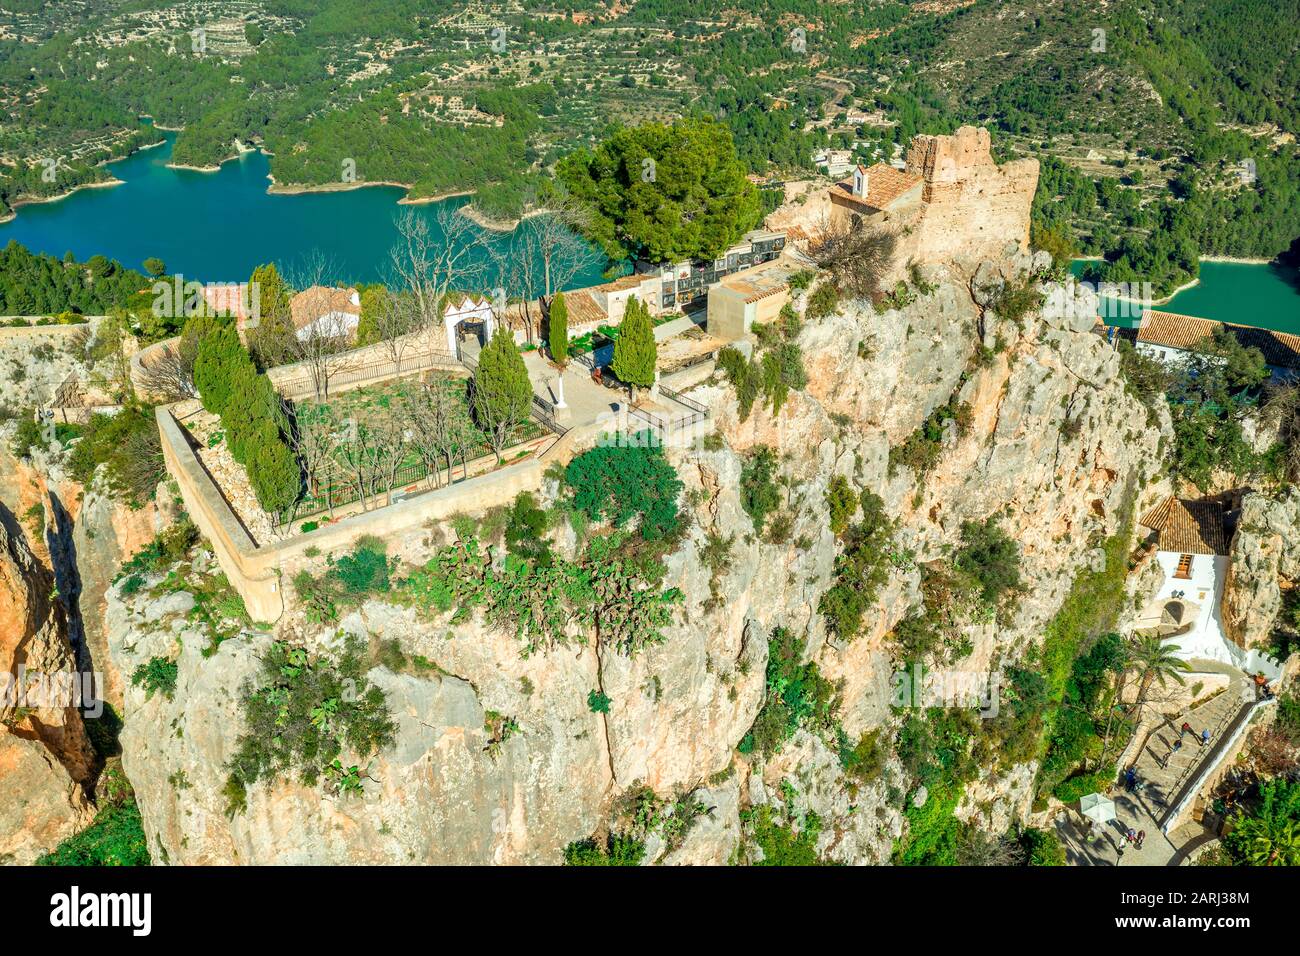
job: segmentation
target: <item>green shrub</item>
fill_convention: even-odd
[[[1279,777],[1261,784],[1259,804],[1249,809],[1239,809],[1233,814],[1231,830],[1224,836],[1223,845],[1236,865],[1263,866],[1300,866],[1300,839],[1296,838],[1300,830],[1300,783]]]
[[[507,550],[530,561],[539,567],[550,567],[554,561],[550,545],[545,536],[549,526],[548,514],[537,506],[536,497],[530,492],[522,492],[517,497],[509,510],[505,538]]]
[[[161,692],[167,700],[172,701],[177,682],[178,666],[176,662],[163,657],[155,656],[145,663],[138,666],[132,674],[132,684],[145,690],[147,699],[151,699],[155,692]]]
[[[1030,866],[1066,866],[1066,856],[1064,848],[1055,831],[1027,827],[1021,834],[1020,841],[1026,852]]]
[[[94,414],[84,429],[81,440],[74,445],[68,459],[68,468],[71,475],[84,485],[88,485],[100,465],[104,465],[104,481],[110,494],[137,510],[153,499],[158,484],[166,475],[156,419],[151,410],[128,405],[115,415]]]
[[[858,497],[847,479],[841,475],[834,475],[830,481],[825,496],[829,514],[830,528],[837,537],[842,536],[847,529],[858,508]]]
[[[809,297],[805,312],[807,318],[811,321],[816,321],[834,313],[838,308],[840,295],[836,285],[830,281],[823,281],[813,292]]]
[[[1021,586],[1019,545],[1003,531],[997,518],[991,515],[982,522],[965,521],[961,528],[962,540],[954,562],[957,569],[973,578],[978,584],[982,599],[988,606],[999,607],[1005,598],[1020,592]]]
[[[875,602],[881,588],[888,579],[895,523],[885,515],[883,500],[873,492],[865,491],[860,496],[863,518],[843,532],[843,552],[836,559],[834,584],[823,594],[819,604],[819,612],[825,616],[828,629],[838,637],[851,641],[859,634],[864,614]]]
[[[610,834],[603,847],[591,838],[585,840],[572,842],[564,848],[564,862],[566,866],[639,866],[644,858],[645,848],[644,842],[627,835],[617,834]]]
[[[147,866],[151,864],[139,810],[134,798],[102,808],[88,829],[65,840],[54,850],[38,859],[37,865],[91,867],[116,866]]]
[[[238,794],[257,781],[296,778],[302,785],[313,787],[324,777],[334,793],[346,793],[360,788],[360,774],[340,762],[345,753],[364,761],[392,743],[397,727],[390,717],[384,692],[369,683],[359,642],[350,638],[341,656],[311,655],[304,649],[278,640],[262,655],[259,679],[244,686],[239,703],[245,725],[228,768],[234,782],[230,784],[228,812],[239,812]]]
[[[115,580],[153,573],[160,573],[180,561],[186,559],[200,537],[198,529],[188,517],[183,518],[161,532],[150,542],[123,564],[116,575]]]
[[[776,627],[769,637],[764,702],[750,730],[738,748],[742,753],[756,752],[765,757],[780,751],[782,745],[801,727],[822,735],[835,730],[839,700],[834,684],[822,677],[815,662],[800,663],[804,648],[804,642],[785,627]]]
[[[642,539],[652,541],[669,537],[682,526],[677,501],[684,485],[664,456],[663,449],[652,443],[650,433],[640,433],[627,444],[598,446],[574,458],[565,469],[565,481],[574,491],[574,505],[593,520],[608,520],[618,529],[636,517]]]
[[[763,852],[763,859],[753,863],[759,866],[816,866],[825,865],[816,853],[816,845],[821,829],[820,817],[809,811],[798,830],[791,824],[782,824],[775,819],[773,809],[770,805],[762,805],[741,812],[742,823],[751,831],[753,841]]]
[[[390,567],[386,552],[386,542],[374,536],[366,535],[358,539],[352,551],[339,558],[330,573],[344,596],[357,597],[381,593],[388,590]]]
[[[753,521],[755,534],[762,535],[768,515],[781,506],[781,492],[776,480],[779,460],[774,450],[768,446],[758,446],[742,465],[740,480],[740,504]]]
[[[594,689],[589,692],[587,699],[587,703],[589,710],[593,713],[608,714],[610,709],[611,699],[602,692]]]
[[[1105,791],[1114,781],[1115,774],[1109,772],[1084,774],[1064,780],[1053,789],[1053,796],[1064,803],[1072,803],[1079,800],[1086,795]]]
[[[33,449],[46,447],[43,426],[35,420],[34,413],[22,415],[10,444],[10,449],[13,456],[19,459],[29,458]]]

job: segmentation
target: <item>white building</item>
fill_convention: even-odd
[[[335,288],[316,285],[296,294],[290,301],[292,321],[299,339],[305,341],[313,336],[340,337],[354,338],[360,317],[360,301],[358,291],[354,288]]]
[[[1186,500],[1171,496],[1139,518],[1141,524],[1155,532],[1156,557],[1164,576],[1155,594],[1135,624],[1135,630],[1155,630],[1176,649],[1177,656],[1184,660],[1213,660],[1249,673],[1263,671],[1271,680],[1281,675],[1278,663],[1258,648],[1245,649],[1228,638],[1222,623],[1221,608],[1224,586],[1231,562],[1228,556],[1231,537],[1227,529],[1228,506],[1219,499]]]
[[[1178,363],[1221,330],[1229,331],[1243,347],[1259,349],[1273,376],[1277,378],[1294,377],[1300,370],[1300,335],[1285,333],[1243,325],[1226,323],[1156,310],[1144,310],[1137,332],[1135,346],[1137,351],[1167,363]]]

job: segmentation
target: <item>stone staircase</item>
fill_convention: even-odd
[[[1247,676],[1234,671],[1232,680],[1227,688],[1188,712],[1162,720],[1149,734],[1134,767],[1143,786],[1143,801],[1149,808],[1152,817],[1164,824],[1173,808],[1177,806],[1199,777],[1202,769],[1216,760],[1230,737],[1243,720],[1247,720],[1254,703],[1253,689]],[[1200,736],[1203,729],[1210,729],[1210,742],[1202,747]],[[1182,735],[1180,729],[1184,721],[1192,726],[1192,733]],[[1181,736],[1182,746],[1175,750],[1173,745]]]

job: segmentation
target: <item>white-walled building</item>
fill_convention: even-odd
[[[1259,349],[1275,378],[1294,377],[1300,369],[1300,336],[1251,326],[1226,323],[1156,310],[1144,310],[1136,335],[1135,349],[1139,352],[1168,363],[1178,363],[1221,330],[1229,331],[1242,347]]]
[[[354,339],[360,316],[360,301],[358,291],[354,288],[335,288],[317,285],[310,287],[296,294],[290,301],[290,310],[297,337],[304,341],[316,334],[332,337],[343,336]]]
[[[1139,523],[1155,532],[1156,559],[1163,573],[1162,582],[1135,625],[1135,630],[1154,630],[1177,649],[1177,656],[1184,660],[1214,660],[1253,674],[1261,670],[1272,679],[1281,673],[1277,663],[1257,648],[1245,649],[1228,638],[1222,624],[1221,609],[1224,586],[1231,562],[1227,504],[1218,499],[1188,500],[1171,496],[1140,517]]]

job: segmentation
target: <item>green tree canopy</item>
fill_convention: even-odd
[[[592,209],[587,233],[613,261],[639,255],[656,262],[715,257],[761,220],[761,205],[757,187],[746,179],[746,167],[739,159],[728,127],[707,118],[690,118],[668,126],[656,123],[618,130],[594,150],[580,150],[562,159],[557,174],[573,195]]]
[[[499,457],[515,427],[528,417],[533,393],[526,367],[510,332],[500,326],[480,354],[473,380],[472,405],[475,422],[485,433]]]
[[[567,365],[569,357],[568,320],[567,306],[563,293],[558,291],[551,303],[548,314],[547,344],[553,361],[561,367]]]
[[[633,386],[649,387],[654,384],[657,359],[657,346],[654,335],[653,325],[646,307],[637,298],[630,298],[615,341],[611,367],[620,380]]]

